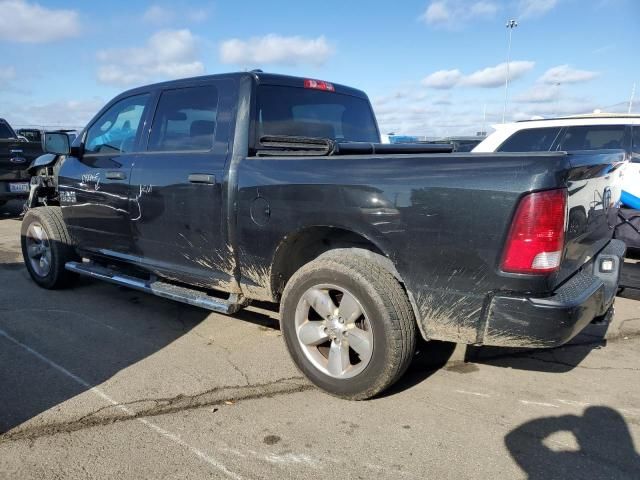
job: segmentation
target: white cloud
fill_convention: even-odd
[[[445,106],[453,104],[452,103],[451,98],[449,94],[445,94],[434,98],[432,102],[433,105]]]
[[[599,106],[592,100],[587,98],[577,99],[570,98],[568,99],[562,99],[552,102],[536,103],[521,105],[512,111],[509,120],[521,120],[530,119],[534,117],[552,118],[554,117],[590,113]]]
[[[545,14],[554,8],[555,8],[558,3],[558,0],[520,0],[518,4],[519,18],[528,18],[539,17]]]
[[[21,102],[18,104],[10,105],[8,109],[8,118],[11,124],[17,127],[30,125],[35,126],[78,128],[83,128],[86,124],[99,110],[105,104],[104,100],[97,98],[79,100],[60,100],[44,103],[37,103]]]
[[[205,7],[200,8],[193,8],[189,9],[186,13],[187,18],[192,22],[199,23],[203,22],[208,19],[211,13],[211,8]]]
[[[199,75],[204,73],[204,66],[197,56],[197,40],[187,28],[180,30],[166,30],[155,33],[147,41],[145,46],[122,49],[111,49],[98,52],[97,58],[102,64],[97,71],[98,80],[102,83],[119,86],[126,86],[159,79],[169,79]]]
[[[77,36],[80,32],[79,14],[74,10],[62,9],[52,9],[43,7],[36,3],[30,3],[24,0],[0,0],[0,39],[14,42],[29,43],[44,43]]]
[[[436,1],[438,2],[433,2],[429,5],[421,18],[427,23],[431,24],[446,23],[450,21],[452,16],[452,12],[449,9],[446,2],[442,1]]]
[[[483,0],[438,0],[430,2],[423,14],[419,17],[425,24],[455,29],[460,27],[467,22],[471,20],[485,19],[494,17],[498,10],[497,4],[491,1]]]
[[[171,10],[159,5],[152,5],[143,13],[143,20],[146,22],[156,24],[162,24],[170,22],[174,17],[174,12]]]
[[[164,25],[177,21],[175,20],[187,21],[195,23],[200,23],[208,19],[211,13],[211,6],[199,7],[198,8],[182,5],[179,12],[174,9],[158,4],[153,4],[146,9],[143,15],[143,19],[145,22],[157,25]]]
[[[539,80],[540,82],[548,84],[560,84],[579,83],[586,82],[593,79],[599,75],[599,72],[575,69],[566,64],[565,65],[561,65],[551,68],[545,72]]]
[[[497,13],[498,9],[497,5],[495,3],[487,1],[475,1],[470,5],[469,12],[471,18],[482,17],[487,17],[485,18],[493,17]]]
[[[291,36],[287,37],[274,34],[269,34],[262,37],[253,37],[247,40],[235,39],[226,40],[221,44],[219,52],[222,63],[246,66],[251,65],[271,64],[288,65],[306,64],[321,65],[333,54],[333,48],[322,35],[316,38],[307,38],[299,36]]]
[[[452,88],[458,84],[462,78],[462,74],[460,70],[456,69],[444,70],[437,71],[429,75],[422,80],[423,85],[430,88],[441,89],[448,89]]]
[[[12,66],[0,66],[0,86],[4,86],[8,85],[11,81],[15,79],[16,75],[16,69]]]
[[[383,111],[374,107],[381,131],[385,133],[392,132],[400,134],[423,136],[430,138],[436,138],[451,135],[472,135],[481,130],[483,122],[483,113],[481,104],[476,110],[462,109],[448,107],[441,109],[430,106],[418,106],[410,108],[399,105],[394,108],[387,108]],[[494,115],[487,115],[486,127],[499,119],[497,109]],[[502,111],[498,112],[501,116]]]
[[[560,95],[560,89],[555,85],[549,85],[537,84],[529,89],[521,93],[514,98],[514,101],[521,103],[546,103],[553,102],[559,99]]]
[[[461,83],[467,86],[490,88],[498,87],[504,84],[507,70],[507,63],[502,63],[495,66],[482,69],[475,72],[463,78]],[[509,75],[510,81],[516,80],[534,68],[536,62],[528,61],[512,61],[509,65]]]

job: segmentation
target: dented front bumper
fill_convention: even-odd
[[[486,345],[518,347],[552,347],[562,345],[571,339],[597,317],[605,314],[612,305],[617,291],[621,267],[626,248],[624,243],[618,240],[612,240],[589,265],[584,267],[556,290],[552,296],[541,298],[530,298],[521,296],[497,295],[491,299],[487,312],[481,344]],[[604,265],[608,271],[602,271]]]

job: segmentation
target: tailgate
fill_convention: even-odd
[[[0,142],[0,181],[5,181],[23,179],[29,178],[26,173],[26,169],[33,160],[43,153],[39,143],[29,142],[18,142],[14,140],[4,140]]]
[[[591,150],[590,152],[574,152],[569,155],[570,166],[567,177],[568,197],[568,213],[564,259],[554,283],[557,285],[565,280],[593,258],[611,239],[617,222],[617,215],[620,201],[624,167],[626,163],[624,152],[597,153]]]

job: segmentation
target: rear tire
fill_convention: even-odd
[[[287,347],[297,367],[318,387],[335,396],[352,400],[361,400],[375,396],[396,382],[403,374],[411,362],[416,345],[416,322],[405,291],[395,277],[379,264],[346,249],[327,252],[298,270],[287,283],[281,301],[281,326]]]
[[[51,207],[39,207],[28,210],[22,222],[21,231],[21,243],[24,263],[33,281],[43,288],[50,289],[62,288],[70,285],[77,275],[64,269],[67,261],[76,261],[80,260],[74,248],[74,244],[64,222],[60,207],[49,206]]]

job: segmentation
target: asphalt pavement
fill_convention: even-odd
[[[640,477],[640,303],[632,290],[617,300],[615,335],[606,335],[606,326],[585,333],[570,345],[552,350],[471,349],[456,362],[452,344],[422,343],[411,367],[404,379],[382,397],[363,402],[345,402],[318,391],[301,376],[288,357],[279,329],[276,310],[268,305],[252,307],[229,318],[115,286],[84,279],[73,289],[57,291],[41,290],[30,281],[19,252],[19,207],[13,203],[0,217],[0,479],[101,479],[105,478],[186,479],[215,478],[247,479],[492,478],[573,479],[597,478],[636,479]]]

